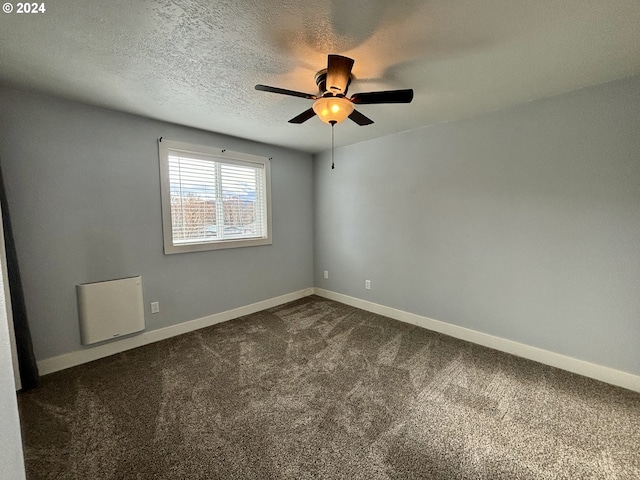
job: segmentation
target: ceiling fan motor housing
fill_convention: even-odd
[[[318,87],[320,93],[324,96],[327,92],[331,92],[335,95],[336,94],[340,94],[346,96],[348,88],[351,82],[354,78],[353,74],[350,74],[345,88],[343,92],[337,87],[331,88],[331,86],[327,87],[326,81],[327,77],[327,70],[326,68],[317,72],[315,76],[315,82]]]

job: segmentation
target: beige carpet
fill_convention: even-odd
[[[488,479],[640,479],[640,395],[405,324],[314,296],[45,377],[41,389],[19,395],[28,479]]]

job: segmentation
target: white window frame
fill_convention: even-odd
[[[164,249],[164,254],[171,254],[244,247],[267,245],[272,244],[272,227],[270,163],[269,158],[237,152],[233,152],[217,148],[167,140],[161,137],[158,142],[159,152],[161,197]],[[246,165],[255,164],[264,170],[266,211],[266,236],[255,238],[234,238],[218,240],[210,240],[185,244],[174,244],[173,240],[169,167],[169,151],[186,153],[192,155],[196,158],[214,161],[222,163]]]

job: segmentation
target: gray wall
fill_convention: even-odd
[[[41,96],[0,89],[0,150],[36,356],[40,360],[81,349],[75,293],[76,284],[142,274],[145,303],[160,301],[160,314],[151,315],[146,311],[147,330],[155,330],[313,286],[312,219],[312,157],[308,154]],[[164,256],[163,252],[157,140],[161,136],[173,140],[213,146],[272,158],[273,245]]]
[[[420,129],[336,150],[336,169],[331,171],[329,152],[315,157],[315,286],[632,373],[640,375],[640,75],[465,120]],[[364,279],[371,279],[372,290],[364,290]],[[322,279],[323,270],[329,270],[329,280]]]

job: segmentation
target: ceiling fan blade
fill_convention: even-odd
[[[374,123],[374,121],[364,115],[356,110],[353,110],[351,114],[347,117],[356,123],[361,126],[364,126],[369,125]]]
[[[274,93],[292,96],[304,98],[314,100],[318,98],[314,95],[285,89],[274,87],[259,84],[255,86],[256,90]]]
[[[413,89],[406,89],[404,90],[383,91],[362,93],[355,93],[351,99],[354,104],[375,104],[398,103],[410,103],[413,98]]]
[[[351,71],[354,64],[354,60],[350,58],[338,55],[328,55],[328,61],[326,83],[326,90],[344,94],[345,95],[351,79]]]
[[[288,121],[290,123],[299,124],[303,123],[311,118],[317,114],[315,112],[312,107],[297,116]]]

